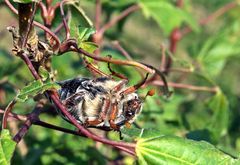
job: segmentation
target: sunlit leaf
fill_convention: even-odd
[[[157,137],[144,139],[140,139],[137,141],[136,150],[138,160],[140,164],[160,164],[189,165],[194,164],[205,165],[209,164],[213,165],[226,164],[230,165],[231,164],[235,164],[239,163],[239,159],[235,159],[224,153],[219,150],[212,145],[206,142],[202,141],[199,142],[172,136],[161,136]]]
[[[192,16],[185,11],[171,4],[171,2],[164,0],[153,0],[149,1],[145,0],[141,0],[140,3],[140,5],[143,11],[144,15],[148,18],[153,18],[163,30],[166,35],[169,35],[171,31],[175,28],[179,27],[184,22],[188,24],[193,30],[198,31],[198,27],[197,23],[192,17]]]
[[[12,138],[9,132],[9,130],[5,129],[4,128],[1,132],[0,139],[0,164],[3,165],[10,165],[10,162],[14,152],[16,146],[16,142],[12,140]]]
[[[57,83],[53,82],[50,82],[44,83],[39,80],[35,81],[33,81],[33,82],[26,86],[22,89],[21,89],[17,95],[16,99],[21,102],[25,102],[28,98],[30,96],[34,96],[40,93],[42,93],[47,90],[52,89],[58,89],[60,87]]]

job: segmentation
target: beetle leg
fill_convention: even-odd
[[[72,106],[73,106],[77,104],[77,102],[79,102],[82,98],[84,93],[83,92],[80,92],[76,93],[67,98],[63,101],[62,100],[63,105],[67,106],[65,107]],[[79,98],[76,99],[76,97],[78,97],[79,95]]]
[[[95,67],[95,66],[90,63],[84,58],[83,57],[84,64],[85,62],[86,67],[92,74],[97,75],[104,76],[105,77],[109,77],[109,75],[108,75]]]
[[[109,61],[108,63],[108,68],[111,73],[111,75],[119,78],[122,79],[128,80],[128,78],[122,74],[115,72],[111,67]],[[110,59],[112,58],[111,55],[108,55]]]
[[[111,92],[115,93],[121,90],[125,84],[126,85],[128,82],[129,81],[125,79],[123,80],[111,90],[113,91]]]
[[[121,91],[120,95],[126,95],[134,92],[138,89],[145,83],[147,79],[149,74],[146,74],[145,78],[143,80],[137,84],[126,89],[122,92]]]
[[[107,113],[110,106],[110,98],[106,98],[103,102],[103,104],[99,117],[97,119],[89,121],[87,118],[86,123],[86,125],[89,126],[96,126],[104,121],[106,118]]]
[[[117,102],[114,102],[112,105],[112,109],[111,109],[109,121],[110,127],[114,130],[120,131],[119,130],[119,125],[118,127],[115,123],[115,120],[117,116],[118,112],[118,109],[117,104],[118,106]]]

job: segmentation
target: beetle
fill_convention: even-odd
[[[108,77],[100,77],[95,79],[87,78],[76,78],[59,82],[61,89],[58,91],[60,98],[65,106],[72,116],[81,124],[87,127],[106,127],[114,130],[118,130],[121,126],[125,125],[129,126],[135,119],[137,115],[141,112],[142,106],[142,101],[134,91],[134,87],[126,87],[127,81],[125,80],[117,81],[113,80]],[[65,116],[64,119],[68,120]]]
[[[62,102],[65,106],[70,114],[82,125],[86,127],[95,127],[95,128],[119,131],[122,126],[130,127],[140,113],[142,109],[143,103],[146,97],[141,99],[136,92],[147,80],[148,74],[146,74],[145,78],[137,84],[132,86],[127,86],[129,80],[124,76],[115,72],[111,69],[109,62],[108,67],[112,75],[121,78],[119,81],[115,80],[110,76],[102,72],[89,63],[85,60],[86,67],[95,74],[101,75],[97,78],[75,78],[63,81],[57,82],[61,87],[58,91],[59,97]],[[59,112],[65,120],[70,121],[62,112],[58,110]],[[148,92],[146,96],[149,95],[153,95],[153,92]]]

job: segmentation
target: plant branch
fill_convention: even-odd
[[[66,133],[79,136],[83,137],[87,137],[82,134],[80,132],[68,129],[54,125],[50,124],[40,120],[36,121],[32,124],[36,125],[51,129]]]
[[[89,57],[95,60],[103,62],[107,62],[120,65],[125,65],[134,66],[142,69],[149,73],[155,73],[155,71],[154,70],[150,68],[145,65],[135,61],[131,61],[121,60],[113,59],[106,57],[95,56],[95,55],[88,52],[80,48],[76,49],[78,50],[75,49],[73,50],[79,53],[81,53],[88,57]]]
[[[16,103],[16,100],[15,99],[11,101],[5,109],[2,121],[2,129],[6,129],[7,127],[7,120],[10,113],[11,115],[11,111]]]
[[[101,19],[102,9],[101,0],[96,0],[95,15],[95,25],[96,31],[99,31],[101,24]]]
[[[32,125],[35,122],[39,120],[39,115],[41,111],[42,107],[42,104],[36,104],[38,105],[34,108],[33,112],[32,112],[28,115],[27,119],[21,127],[17,134],[13,137],[13,140],[17,143],[19,143],[24,136],[25,136],[29,129]]]
[[[175,27],[171,33],[169,39],[170,44],[169,49],[172,54],[174,54],[176,51],[178,42],[181,38],[181,34],[182,35],[180,31],[179,27]],[[172,62],[172,60],[170,56],[168,56],[166,60],[165,66],[161,66],[164,68],[166,74],[167,72],[168,74],[168,70],[171,68]],[[184,1],[182,0],[177,0],[176,5],[177,7],[181,8],[183,5]]]
[[[186,89],[192,90],[195,91],[203,91],[216,93],[219,89],[216,85],[216,87],[209,87],[201,86],[197,86],[186,84],[176,83],[172,82],[168,82],[169,87],[177,88]],[[163,86],[163,82],[161,81],[156,80],[149,83],[150,84],[159,86]]]
[[[64,0],[60,2],[60,11],[63,23],[64,28],[66,33],[65,40],[68,40],[70,37],[70,30],[67,24],[67,22],[65,18],[64,10],[63,5],[68,1],[70,0]]]
[[[55,41],[54,46],[53,44],[53,49],[56,50],[58,49],[61,43],[59,39],[50,29],[38,22],[34,21],[33,20],[33,24],[36,26],[40,28],[49,34]],[[4,0],[6,4],[10,9],[12,11],[16,14],[18,15],[18,12],[14,7],[9,1],[10,0]]]
[[[114,41],[112,42],[114,47],[121,52],[122,55],[126,57],[126,59],[132,61],[133,59],[132,58],[126,50],[120,45],[119,41]],[[137,70],[143,79],[144,77],[144,75],[142,71],[141,70],[140,71],[138,67]]]
[[[99,31],[100,34],[103,35],[105,31],[113,26],[128,15],[140,9],[140,6],[136,4],[134,5],[133,5],[129,7],[122,12],[121,13],[121,14],[117,16],[112,19],[102,27]]]
[[[10,112],[8,116],[17,120],[22,121],[24,121],[28,118],[24,115],[19,115],[12,112]],[[4,114],[6,112],[4,110],[0,109],[0,114]]]

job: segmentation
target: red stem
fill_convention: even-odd
[[[95,16],[95,27],[97,32],[100,28],[101,23],[101,19],[99,18],[101,18],[102,10],[101,0],[96,0]]]
[[[62,2],[61,0],[60,7],[60,11],[62,18],[63,24],[65,29],[66,35],[65,40],[68,40],[70,37],[70,30],[67,24],[67,22],[65,18],[64,10],[63,5],[68,1],[70,0],[63,0]]]
[[[168,82],[168,86],[170,87],[179,88],[187,89],[197,91],[204,91],[216,93],[218,91],[218,87],[209,87],[201,86],[197,86],[186,84],[176,83],[172,82]],[[150,82],[150,84],[154,85],[163,86],[163,82],[161,81],[156,81],[158,80]]]
[[[16,103],[16,100],[12,100],[8,105],[5,110],[4,113],[2,121],[2,129],[6,129],[7,127],[7,120],[10,113],[11,115],[11,111],[13,107]]]
[[[134,5],[133,5],[128,8],[122,12],[121,13],[121,14],[117,16],[112,19],[102,27],[99,31],[100,34],[103,35],[105,31],[113,26],[118,22],[124,18],[128,15],[131,14],[131,13],[136,11],[140,9],[140,6],[136,4]]]

